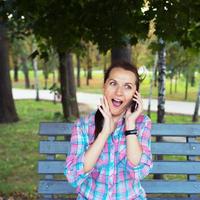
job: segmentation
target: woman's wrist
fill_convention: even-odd
[[[136,128],[135,122],[131,121],[133,122],[128,122],[130,123],[126,122],[125,125],[125,130],[132,130]]]
[[[135,123],[135,121],[133,120],[130,121],[126,120],[125,123],[125,130],[132,130],[136,128]]]

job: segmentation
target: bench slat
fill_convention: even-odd
[[[200,136],[200,124],[153,124],[152,129],[152,135],[157,136],[191,136],[189,137],[196,136]]]
[[[199,191],[200,185],[200,181],[168,181],[154,180],[148,181],[150,180],[144,180],[146,181],[142,181],[142,184],[145,189],[146,192],[149,193],[156,194],[161,193],[170,194],[174,193],[179,194],[199,194],[200,190]]]
[[[152,142],[152,153],[158,155],[156,154],[165,155],[200,155],[200,145],[197,143],[189,143],[171,142]]]
[[[200,124],[153,124],[152,129],[152,136],[200,136]],[[51,122],[42,122],[44,123],[40,123],[40,127],[39,132],[40,135],[70,135],[71,133],[72,123],[63,123],[57,122],[59,123]]]
[[[199,194],[200,182],[199,180],[198,182],[192,181],[185,182],[183,181],[172,181],[174,182],[168,181],[155,180],[153,181],[144,180],[143,179],[142,184],[147,194],[148,193],[157,194],[161,193],[166,194],[174,194],[172,193],[181,194]],[[75,193],[75,188],[74,188],[67,183],[67,181],[57,181],[45,180],[41,180],[39,184],[38,192],[41,194],[68,194]]]
[[[69,123],[53,122],[42,122],[41,124],[40,122],[39,134],[42,135],[46,136],[46,135],[50,136],[54,135],[59,136],[65,135],[69,135],[71,134],[71,130],[73,125],[73,123]]]
[[[46,154],[68,154],[70,150],[70,142],[68,141],[40,141],[39,149],[39,153]]]
[[[200,155],[200,145],[197,143],[178,143],[172,142],[174,143],[164,142],[152,142],[152,153],[154,154],[158,154],[177,155]],[[40,147],[39,152],[45,154],[68,154],[70,149],[70,143],[67,141],[40,141]]]
[[[41,194],[76,194],[76,189],[71,186],[67,181],[63,181],[47,180],[42,180],[39,182],[38,193]]]
[[[200,161],[193,161],[189,162],[183,161],[154,161],[154,165],[151,173],[173,174],[200,174]],[[63,174],[64,171],[65,161],[39,161],[38,166],[38,173],[43,174]]]

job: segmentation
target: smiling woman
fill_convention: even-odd
[[[73,128],[71,138],[71,148],[66,160],[65,175],[72,186],[77,187],[78,199],[110,199],[115,200],[119,199],[140,200],[146,199],[146,195],[144,190],[140,183],[141,179],[148,175],[152,167],[151,140],[151,121],[147,116],[142,114],[143,110],[143,106],[142,99],[139,92],[139,84],[140,80],[138,75],[137,68],[129,63],[123,62],[119,62],[112,65],[107,71],[105,75],[103,89],[103,98],[99,101],[101,102],[96,112],[90,113],[87,117],[78,119]]]

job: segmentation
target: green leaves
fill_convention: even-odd
[[[200,7],[200,2],[196,1],[188,0],[189,1],[169,0],[165,1],[151,0],[149,3],[149,10],[147,11],[148,15],[154,16],[155,33],[159,38],[163,38],[166,41],[179,41],[180,44],[185,47],[195,47],[199,48],[200,40],[200,35],[198,34],[199,30],[200,17],[199,13]]]
[[[200,18],[199,14],[200,6],[200,1],[185,0],[181,1],[177,0],[164,0],[166,1],[151,0],[147,2],[143,0],[133,1],[130,0],[126,1],[102,0],[103,1],[93,0],[76,0],[66,1],[62,0],[58,1],[52,0],[46,1],[34,0],[30,1],[22,0],[17,1],[4,1],[0,3],[0,13],[5,15],[12,14],[12,18],[8,20],[12,27],[16,27],[15,30],[12,28],[14,35],[26,35],[31,32],[35,34],[37,38],[45,38],[47,44],[52,46],[62,52],[74,52],[81,47],[82,40],[86,42],[91,41],[95,44],[98,44],[100,50],[104,52],[111,48],[126,45],[127,43],[136,44],[139,39],[146,39],[148,36],[150,22],[152,19],[155,27],[154,35],[166,41],[179,41],[185,47],[200,47]]]

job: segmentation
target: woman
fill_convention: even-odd
[[[78,195],[77,200],[87,199],[100,200],[142,200],[147,198],[144,190],[140,183],[141,179],[148,175],[152,167],[151,140],[150,129],[151,131],[151,121],[147,116],[142,114],[143,109],[142,100],[139,92],[139,76],[136,67],[126,62],[119,62],[112,65],[107,71],[105,75],[103,89],[103,97],[97,111],[88,115],[87,117],[77,120],[72,130],[70,155],[68,155],[66,160],[65,175],[68,181],[77,188]]]

